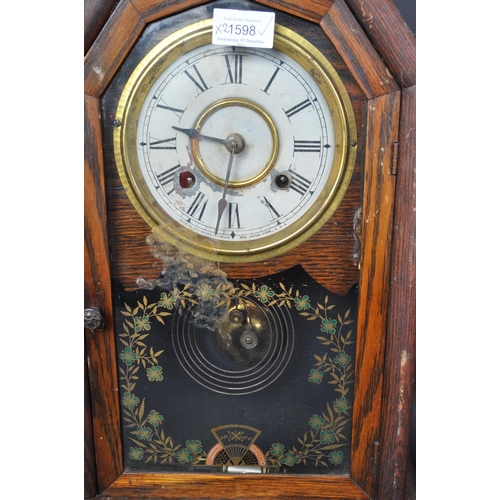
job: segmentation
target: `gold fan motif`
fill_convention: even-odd
[[[245,425],[230,424],[211,429],[218,442],[208,453],[206,463],[208,465],[239,466],[266,466],[266,460],[263,453],[254,443],[261,431]]]

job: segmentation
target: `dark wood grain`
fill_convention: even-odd
[[[320,24],[332,41],[341,55],[367,97],[371,98],[397,91],[399,87],[390,74],[374,47],[370,44],[364,31],[358,28],[354,28],[357,24],[352,14],[343,0],[336,0],[321,21]]]
[[[110,17],[106,25],[106,29],[101,32],[88,52],[84,60],[84,92],[88,95],[99,97],[106,87],[128,52],[145,26],[145,22],[135,7],[128,1],[121,1]]]
[[[182,474],[125,473],[103,494],[107,496],[124,498],[174,498],[178,499],[193,498],[202,499],[202,498],[235,500],[240,499],[257,499],[261,500],[274,499],[293,500],[314,499],[347,500],[368,500],[368,496],[354,483],[347,477],[336,477],[316,476],[313,483],[310,477],[274,475],[232,475],[224,474],[216,475]]]
[[[405,487],[405,493],[404,500],[416,500],[416,471],[414,466],[411,460],[407,458],[407,463],[408,463],[406,476]]]
[[[97,477],[100,491],[108,486],[123,471],[117,374],[113,322],[111,284],[109,268],[108,244],[106,228],[106,210],[104,190],[104,175],[99,115],[99,99],[85,96],[85,144],[84,187],[85,191],[84,218],[85,257],[84,264],[85,290],[85,308],[99,308],[104,319],[104,327],[92,331],[85,329],[85,341],[88,367],[89,385],[92,396],[92,416],[94,444],[96,459]]]
[[[416,41],[415,37],[404,21],[399,11],[392,0],[345,0],[346,3],[388,67],[394,77],[399,83],[402,88],[410,87],[416,85]]]
[[[385,334],[387,318],[387,291],[389,286],[394,189],[395,179],[391,173],[392,143],[397,142],[400,105],[400,92],[368,100],[366,124],[367,131],[364,182],[364,190],[362,222],[362,246],[356,352],[356,361],[355,400],[353,412],[353,426],[356,430],[352,440],[352,477],[366,491],[371,495],[376,494],[375,471],[373,461],[373,445],[375,441],[381,441],[380,422],[382,411],[382,399],[385,344]]]
[[[385,367],[383,404],[382,413],[384,417],[382,427],[380,480],[378,489],[380,498],[391,500],[398,500],[402,497],[405,490],[407,463],[415,383],[415,344],[416,262],[415,250],[416,218],[416,195],[415,191],[416,169],[416,136],[415,132],[416,96],[416,89],[412,87],[403,91],[400,134],[399,139],[401,156],[398,163],[395,199],[395,210],[387,335],[387,350],[388,354]]]
[[[94,446],[93,439],[92,420],[91,399],[88,374],[86,350],[85,349],[84,376],[84,499],[92,498],[96,496],[98,492],[97,477]]]
[[[118,0],[84,0],[84,53],[86,53],[103,27],[113,9],[118,2]]]
[[[257,3],[285,12],[304,19],[318,23],[327,12],[334,0],[303,0],[299,1],[293,0],[284,1],[280,0],[257,0]]]
[[[140,13],[142,18],[147,22],[151,22],[161,18],[166,17],[202,4],[209,3],[210,0],[172,0],[159,2],[158,0],[130,0]]]

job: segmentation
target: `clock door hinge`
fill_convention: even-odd
[[[392,145],[392,150],[391,171],[391,175],[397,175],[398,164],[399,152],[399,143],[397,142],[393,142]]]

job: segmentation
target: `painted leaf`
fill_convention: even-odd
[[[144,414],[145,406],[145,398],[143,398],[139,411],[139,419],[141,422]]]
[[[336,449],[340,447],[345,446],[345,444],[331,444],[333,445],[328,445],[323,447],[322,449],[325,450],[331,450]]]
[[[334,415],[332,409],[331,409],[329,404],[327,404],[327,409],[328,413],[330,416],[331,421],[335,420],[334,419]]]

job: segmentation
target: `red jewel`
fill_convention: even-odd
[[[180,187],[184,189],[192,187],[195,183],[195,179],[194,175],[190,172],[189,171],[185,171],[180,173],[179,177],[179,181]]]

